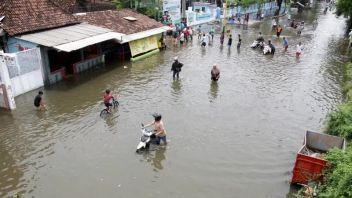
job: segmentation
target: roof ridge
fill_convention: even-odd
[[[72,4],[67,4],[62,3],[63,6],[59,6],[59,2],[69,2],[73,3],[73,0],[8,0],[0,0],[0,14],[4,14],[5,18],[2,22],[2,26],[5,31],[10,35],[14,35],[23,34],[27,32],[39,31],[41,30],[64,26],[72,24],[79,23],[79,21],[70,13],[64,7],[66,4],[69,9]]]

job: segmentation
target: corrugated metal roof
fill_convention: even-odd
[[[123,34],[112,32],[107,32],[109,33],[105,33],[98,35],[94,36],[83,39],[68,43],[60,45],[54,46],[54,48],[59,49],[59,50],[68,52],[80,49],[85,47],[91,45],[105,41],[113,39],[120,41],[123,35]]]
[[[116,33],[112,32],[112,30],[88,24],[78,24],[74,25],[35,33],[18,36],[16,38],[38,44],[49,47],[53,47],[67,52],[79,49],[93,44],[112,39],[121,40],[121,36],[124,34]]]
[[[88,24],[78,24],[74,25],[35,33],[18,36],[16,38],[34,43],[45,46],[55,48],[59,50],[68,52],[80,49],[85,47],[91,45],[102,42],[108,40],[114,39],[121,43],[126,43],[131,41],[140,39],[144,38],[164,32],[170,29],[170,27],[166,26],[145,31],[133,34],[127,35],[121,33],[113,32],[112,30]]]
[[[159,34],[167,31],[172,29],[168,26],[162,26],[164,27],[156,28],[149,30],[141,32],[135,33],[136,34],[124,35],[122,38],[122,43],[126,43],[131,41],[140,39],[145,38],[150,36]]]

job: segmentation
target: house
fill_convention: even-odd
[[[165,26],[158,22],[152,19],[133,10],[129,9],[124,9],[120,10],[111,10],[91,12],[76,15],[79,19],[79,20],[87,22],[90,24],[110,29],[115,32],[123,34],[119,40],[117,40],[118,44],[112,47],[120,46],[117,51],[112,50],[111,47],[107,46],[103,43],[103,52],[108,56],[117,52],[119,57],[123,59],[128,59],[132,58],[132,60],[136,57],[146,53],[152,53],[153,51],[158,49],[158,42],[161,38],[161,34],[169,29],[169,27]]]
[[[1,38],[0,46],[7,53],[15,53],[34,48],[40,48],[42,63],[43,81],[47,84],[52,84],[66,78],[71,75],[73,76],[82,71],[104,64],[106,60],[116,61],[130,59],[142,54],[153,52],[158,49],[158,42],[161,34],[167,30],[162,24],[148,17],[129,9],[117,10],[110,10],[81,13],[74,13],[76,4],[75,0],[0,0],[0,17],[3,16],[0,27],[3,32]]]
[[[52,84],[89,69],[105,64],[105,61],[120,61],[131,59],[135,60],[158,51],[158,41],[163,33],[169,29],[158,22],[148,17],[129,9],[97,11],[84,13],[75,13],[77,6],[75,0],[0,0],[0,105],[13,110],[16,107],[14,97],[47,84]]]

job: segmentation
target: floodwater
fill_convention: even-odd
[[[270,22],[254,25],[245,30],[233,26],[234,44],[231,50],[219,47],[219,35],[215,36],[214,45],[201,49],[196,38],[193,44],[181,47],[169,45],[169,49],[142,61],[111,66],[81,75],[78,79],[44,88],[44,97],[49,110],[45,112],[36,112],[32,106],[33,98],[38,90],[16,97],[17,109],[12,112],[0,111],[0,197],[9,197],[16,193],[29,197],[50,198],[73,197],[117,197],[121,198],[142,197],[196,198],[231,197],[287,197],[290,192],[289,182],[296,154],[302,143],[305,130],[322,131],[326,115],[341,101],[340,86],[343,61],[347,59],[347,41],[343,36],[345,24],[343,19],[337,18],[331,13],[322,16],[318,7],[319,24],[316,30],[312,28],[311,22],[315,15],[313,10],[294,17],[306,20],[306,28],[299,39],[293,30],[284,28],[283,36],[288,37],[290,45],[288,52],[283,53],[281,43],[270,30]],[[169,144],[145,154],[136,154],[135,149],[140,137],[140,123],[152,122],[152,112],[162,113],[168,136]],[[120,95],[120,108],[105,119],[99,118],[99,112],[104,108],[101,102],[102,93],[107,87]],[[277,48],[275,56],[266,56],[249,48],[260,28],[266,39],[271,37]],[[184,64],[179,80],[173,80],[170,70],[174,55]],[[218,83],[210,82],[210,70],[213,63],[218,63],[222,72]],[[294,56],[295,46],[300,40],[306,48],[298,61]],[[243,41],[240,51],[236,49],[238,31],[242,36]]]

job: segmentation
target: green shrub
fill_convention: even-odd
[[[320,191],[319,197],[334,198],[352,197],[352,146],[350,146],[344,151],[337,149],[332,149],[327,153],[325,157],[328,161],[328,167],[324,173],[325,180],[325,184],[321,186]]]
[[[113,0],[112,2],[114,3],[117,9],[129,8],[130,6],[130,0]]]
[[[346,101],[351,101],[352,99],[352,63],[348,63],[350,64],[346,64],[345,69],[344,82],[343,89],[343,93]]]
[[[137,11],[152,18],[156,19],[156,20],[162,16],[162,12],[161,11],[156,9],[153,7],[140,7],[142,8],[138,8]]]
[[[340,136],[350,140],[352,139],[352,104],[351,102],[340,105],[338,108],[335,112],[331,112],[328,116],[326,131],[326,133],[331,135]]]
[[[350,146],[344,151],[337,149],[333,149],[329,150],[325,157],[328,162],[328,166],[324,172],[325,183],[319,187],[318,191],[320,192],[319,197],[330,198],[337,198],[352,197],[352,146]],[[329,114],[327,120],[326,133],[333,135],[344,137],[348,140],[352,140],[352,63],[350,63],[345,66],[344,84],[342,90],[346,103],[340,105],[336,111]]]

